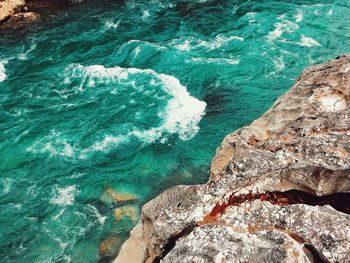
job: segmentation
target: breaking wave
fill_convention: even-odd
[[[5,64],[8,62],[4,61],[0,61],[0,82],[3,82],[6,78],[7,76],[5,70]]]
[[[178,134],[179,138],[183,140],[190,140],[199,130],[198,124],[205,113],[206,103],[191,96],[186,89],[177,78],[164,74],[160,74],[150,69],[126,68],[117,67],[107,68],[101,65],[84,66],[80,65],[69,66],[66,82],[70,82],[70,76],[81,77],[82,80],[79,87],[81,89],[86,86],[93,87],[97,83],[116,83],[120,85],[133,83],[134,88],[138,88],[134,80],[137,76],[144,75],[150,77],[149,88],[156,88],[160,87],[171,97],[166,106],[164,111],[157,114],[162,117],[163,122],[160,126],[152,128],[148,130],[132,130],[125,136],[118,136],[108,135],[101,141],[99,141],[86,150],[94,149],[98,151],[108,148],[108,146],[124,141],[133,136],[147,142],[152,142],[162,137],[165,133]]]

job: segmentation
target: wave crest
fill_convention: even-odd
[[[5,67],[6,61],[0,61],[0,82],[3,82],[6,78],[7,76],[5,71]]]
[[[68,84],[78,78],[80,79],[79,90],[82,91],[86,88],[91,88],[96,86],[96,84],[108,84],[131,85],[134,89],[139,89],[136,79],[139,77],[147,77],[149,88],[160,88],[168,94],[170,98],[167,102],[165,109],[157,114],[162,120],[161,126],[151,128],[147,130],[133,129],[123,136],[118,136],[108,135],[102,140],[97,142],[83,152],[88,152],[92,150],[96,151],[100,151],[110,147],[112,145],[127,141],[130,137],[135,137],[145,142],[153,142],[158,139],[162,141],[166,141],[166,134],[177,134],[181,140],[185,141],[191,139],[199,130],[199,122],[205,114],[206,103],[191,96],[188,92],[185,86],[181,85],[180,81],[173,76],[158,73],[151,69],[123,68],[118,66],[109,68],[99,65],[84,66],[77,64],[67,67],[65,82]]]

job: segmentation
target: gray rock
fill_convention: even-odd
[[[154,262],[311,262],[319,261],[330,262],[350,262],[350,152],[349,110],[350,88],[350,56],[341,56],[334,60],[308,68],[301,74],[296,83],[287,93],[280,97],[268,111],[250,125],[228,135],[217,150],[211,166],[211,176],[207,185],[177,186],[166,191],[143,206],[140,221],[128,240],[124,244],[115,262],[121,263]]]

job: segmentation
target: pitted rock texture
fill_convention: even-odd
[[[7,19],[16,13],[20,10],[25,6],[25,1],[23,0],[0,0],[0,23]]]
[[[71,5],[79,4],[84,2],[84,0],[0,0],[0,31],[8,31],[26,28],[34,23],[40,19],[41,15],[46,13],[49,11],[56,11]]]
[[[260,231],[256,233],[240,232],[229,226],[210,225],[206,225],[197,228],[189,235],[186,238],[179,240],[175,248],[171,250],[162,262],[166,263],[177,262],[196,262],[200,263],[215,262],[254,262],[251,260],[255,258],[263,262],[308,262],[307,257],[296,241],[283,232],[274,230]]]
[[[212,162],[210,179],[207,184],[190,186],[177,186],[166,191],[143,206],[140,221],[122,247],[115,263],[158,262],[313,262],[350,262],[350,130],[349,107],[350,91],[350,56],[341,56],[326,63],[310,67],[304,71],[290,90],[278,99],[270,109],[261,117],[248,126],[229,134],[218,149]]]

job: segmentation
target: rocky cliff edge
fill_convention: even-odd
[[[0,0],[0,32],[2,31],[22,29],[29,26],[40,19],[41,15],[49,10],[57,10],[61,9],[66,6],[81,3],[85,0]]]
[[[114,263],[159,262],[204,262],[350,262],[350,130],[349,110],[350,87],[350,56],[341,56],[326,63],[310,67],[304,71],[290,90],[278,99],[266,113],[250,125],[228,135],[218,149],[212,162],[210,179],[207,184],[187,186],[182,185],[174,187],[164,192],[143,206],[141,218],[122,247]]]

